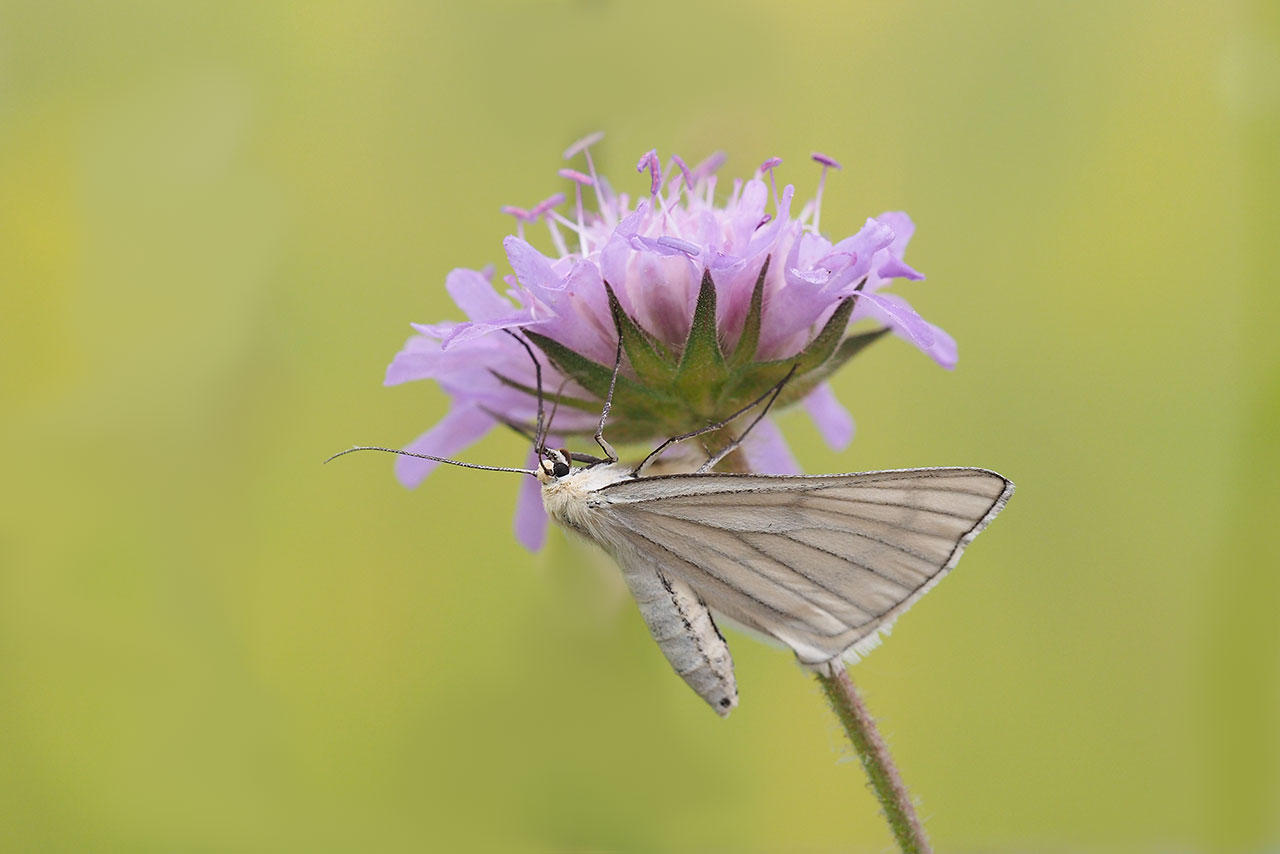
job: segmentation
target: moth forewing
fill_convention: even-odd
[[[707,473],[636,477],[622,464],[583,468],[563,478],[542,476],[544,502],[551,517],[608,550],[620,563],[652,634],[679,674],[722,715],[737,702],[728,650],[707,609],[790,647],[804,665],[820,668],[861,655],[875,645],[884,630],[955,565],[966,546],[1002,508],[1014,490],[1011,482],[994,472],[972,468],[934,468],[811,476],[781,476]]]

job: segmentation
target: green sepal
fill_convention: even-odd
[[[871,344],[883,337],[892,330],[888,327],[884,327],[850,336],[842,341],[831,358],[821,366],[818,371],[824,379],[834,373],[853,357]]]
[[[776,406],[786,406],[804,397],[857,353],[884,334],[887,328],[842,338],[857,300],[856,294],[842,301],[819,333],[800,354],[783,359],[750,363],[735,371],[724,387],[717,407],[719,411],[731,411],[754,399],[779,382],[795,367],[795,372],[780,394]]]
[[[551,338],[531,330],[525,330],[525,335],[540,348],[557,369],[602,401],[608,394],[613,368],[592,361]],[[613,403],[619,412],[625,412],[628,419],[661,422],[675,403],[669,395],[660,390],[645,387],[625,375],[619,374],[614,392]]]
[[[718,340],[716,316],[716,291],[710,272],[704,272],[690,329],[673,382],[675,392],[692,409],[709,415],[713,413],[713,405],[729,374]]]
[[[766,257],[753,289],[748,313],[744,321],[742,332],[732,354],[729,359],[729,366],[731,371],[749,363],[754,359],[758,346],[762,314],[763,292],[766,277],[771,258]]]
[[[782,407],[798,401],[806,396],[815,388],[834,374],[855,355],[888,333],[890,329],[886,327],[851,336],[842,341],[831,358],[811,372],[788,383],[781,393],[775,405]]]
[[[675,369],[675,365],[657,340],[650,335],[625,313],[611,286],[606,282],[605,287],[616,328],[630,363],[643,386],[666,386],[671,382]]]
[[[534,331],[526,329],[525,334],[534,344],[538,346],[558,370],[575,381],[589,392],[603,400],[608,392],[612,374],[612,369],[588,359],[553,339]],[[626,377],[619,375],[616,388],[620,389],[629,381]]]
[[[855,298],[849,297],[842,301],[819,333],[800,354],[782,359],[752,363],[737,371],[731,384],[735,390],[745,386],[748,394],[753,390],[758,394],[771,385],[778,382],[795,366],[793,382],[820,366],[831,357],[839,345],[854,306]]]
[[[797,363],[797,374],[805,374],[826,362],[836,351],[846,331],[857,297],[848,297],[840,303],[820,332],[798,356],[790,359],[779,360],[780,363]]]
[[[601,406],[600,402],[551,393],[544,390],[544,399],[547,404],[553,404],[590,412],[599,412]],[[539,391],[534,387],[519,382],[491,369],[490,373],[504,385],[523,392],[536,399]]]

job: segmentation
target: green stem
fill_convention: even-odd
[[[905,785],[872,718],[862,701],[845,667],[837,662],[832,664],[829,672],[818,672],[816,677],[860,759],[901,850],[906,854],[929,854],[932,850]]]

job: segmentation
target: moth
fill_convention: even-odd
[[[967,546],[1003,508],[1015,490],[1012,481],[990,470],[960,467],[922,468],[841,474],[784,476],[715,472],[714,467],[737,448],[778,397],[790,374],[759,398],[724,420],[667,440],[637,465],[623,464],[603,434],[622,357],[621,343],[595,439],[604,458],[544,446],[550,422],[543,423],[540,362],[524,339],[508,331],[528,349],[538,376],[538,416],[532,437],[538,457],[537,469],[484,466],[386,448],[358,447],[342,451],[380,450],[478,469],[518,472],[538,478],[547,514],[566,530],[606,550],[616,561],[651,635],[677,674],[722,717],[739,704],[731,652],[716,621],[731,623],[790,648],[804,667],[829,671],[870,651],[903,613],[954,567]],[[724,428],[763,403],[763,408],[740,434],[691,473],[646,476],[646,467],[671,445]]]

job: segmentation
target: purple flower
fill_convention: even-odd
[[[607,430],[613,442],[653,442],[721,420],[795,368],[776,405],[801,402],[831,447],[843,449],[853,437],[854,422],[824,381],[858,351],[888,330],[910,342],[948,369],[956,364],[955,340],[916,313],[904,298],[882,291],[894,278],[923,279],[902,257],[915,226],[906,214],[894,211],[871,219],[855,234],[833,243],[819,232],[822,193],[828,169],[841,166],[825,154],[812,156],[822,167],[814,197],[793,214],[794,186],[777,187],[774,172],[782,160],[770,157],[750,179],[721,188],[716,173],[725,158],[719,152],[693,167],[674,155],[664,169],[655,150],[644,153],[636,168],[648,178],[635,198],[617,191],[596,171],[589,149],[602,135],[596,134],[570,146],[564,157],[584,156],[586,170],[562,169],[559,174],[572,183],[573,205],[561,214],[567,195],[558,193],[531,208],[503,208],[516,219],[516,233],[503,242],[512,274],[504,276],[502,293],[494,287],[494,270],[454,269],[444,283],[466,321],[411,325],[417,331],[387,368],[386,385],[432,378],[453,398],[449,414],[405,449],[452,457],[499,424],[528,430],[536,409],[534,366],[514,331],[541,349],[545,398],[557,406],[553,429],[559,437],[590,436],[597,422],[605,381],[614,362],[621,329],[626,356]],[[740,449],[747,467],[762,472],[795,472],[797,466],[777,426],[765,418]],[[532,550],[541,547],[546,523],[535,482],[530,479],[521,491],[516,514],[517,537]],[[417,486],[436,464],[402,456],[396,460],[397,475],[406,486]],[[553,252],[546,253],[525,240],[526,225],[544,224]],[[870,331],[846,335],[847,328],[863,319],[874,321]]]

